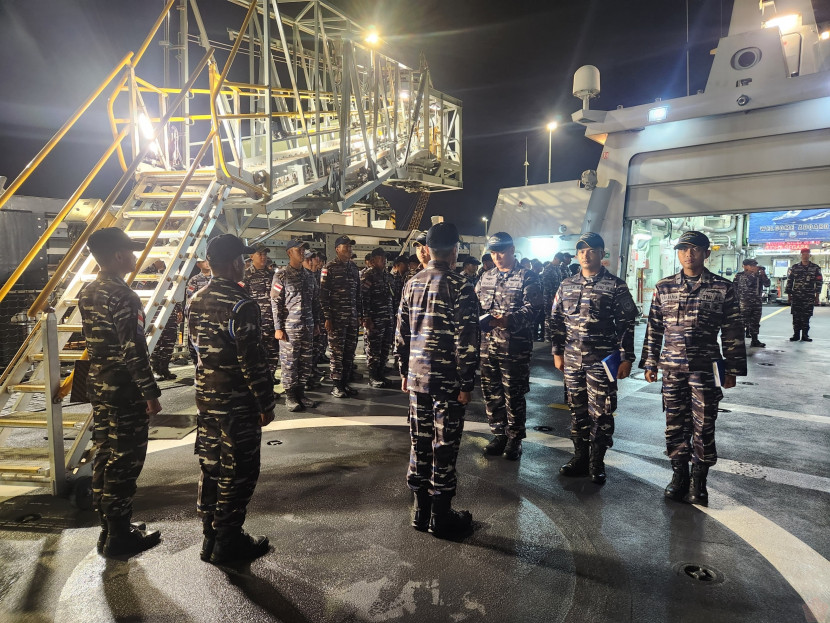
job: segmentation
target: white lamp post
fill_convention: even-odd
[[[551,173],[552,151],[552,135],[553,131],[557,129],[558,125],[556,121],[552,121],[547,124],[547,128],[549,132],[549,144],[548,179],[548,183],[551,184]]]

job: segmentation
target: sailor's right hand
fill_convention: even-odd
[[[330,320],[326,320],[325,323],[325,328],[327,332],[331,333],[332,331],[332,321]]]
[[[274,420],[275,416],[274,410],[273,409],[265,413],[260,413],[260,426],[263,427],[268,425]]]
[[[279,341],[287,341],[286,339],[286,335],[284,331],[285,330],[278,329],[276,330],[275,331],[275,338]]]
[[[161,404],[157,398],[146,401],[147,405],[146,411],[148,415],[154,415],[160,413],[162,410]]]
[[[646,370],[644,373],[644,377],[647,382],[651,383],[657,381],[658,375],[657,371],[651,370]]]
[[[564,371],[564,356],[562,355],[554,355],[554,366],[557,370],[562,371]]]

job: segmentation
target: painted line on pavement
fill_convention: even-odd
[[[775,311],[765,316],[760,319],[760,322],[763,322],[769,318],[770,318],[790,308],[788,307],[782,307],[782,308]]]

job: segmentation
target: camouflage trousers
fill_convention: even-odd
[[[742,304],[740,309],[745,329],[746,329],[750,336],[757,337],[760,329],[760,323],[762,312],[762,308],[760,302],[756,304],[750,303]]]
[[[613,414],[617,405],[617,383],[610,381],[601,363],[582,365],[570,365],[566,362],[564,373],[564,379],[567,390],[566,395],[571,415],[571,424],[570,435],[573,440],[587,440],[607,448],[613,446],[614,419]]]
[[[258,413],[246,410],[220,414],[197,413],[197,435],[195,452],[198,456],[201,470],[198,489],[197,509],[201,516],[214,515],[213,525],[216,529],[241,527],[245,520],[247,507],[254,492],[260,471],[260,455],[261,433]]]
[[[151,368],[156,372],[167,371],[170,363],[178,335],[178,324],[177,313],[175,310],[171,314],[162,332],[150,358]]]
[[[328,336],[331,353],[330,362],[330,376],[333,381],[349,380],[354,362],[358,339],[358,320],[354,318],[336,319],[332,320],[332,328]]]
[[[792,297],[791,311],[793,327],[794,331],[809,330],[810,326],[810,319],[814,311],[814,298],[811,297],[808,302],[800,298]]]
[[[280,366],[281,359],[280,356],[280,342],[274,337],[275,330],[273,325],[263,325],[261,330],[262,334],[262,342],[267,355],[269,371],[273,375]]]
[[[526,403],[525,394],[529,391],[530,353],[509,354],[496,348],[488,348],[485,342],[482,346],[481,365],[481,382],[488,423],[492,432],[497,435],[505,434],[509,437],[520,439],[526,437],[525,425],[526,419]]]
[[[281,341],[279,354],[281,365],[281,383],[286,390],[304,384],[312,376],[313,356],[313,326],[309,325],[298,329],[294,328],[284,330],[287,340]]]
[[[666,416],[666,436],[667,454],[671,460],[684,461],[712,465],[718,461],[715,440],[715,424],[717,417],[719,403],[723,396],[722,390],[715,385],[714,374],[710,372],[692,372],[688,373],[664,372],[662,386],[663,405]]]
[[[131,404],[121,405],[98,403],[93,405],[93,441],[95,448],[92,476],[93,507],[109,518],[128,517],[132,514],[132,501],[136,491],[136,481],[142,470],[146,455],[148,439],[149,417],[146,411],[146,401],[142,401]]]
[[[321,323],[319,334],[313,336],[313,366],[316,368],[321,358],[325,353],[328,343],[328,336],[323,325]]]
[[[464,426],[465,407],[456,401],[445,396],[434,396],[426,393],[410,392],[409,418],[411,444],[410,459],[407,477],[407,484],[412,491],[429,490],[432,496],[453,497],[456,491],[457,480],[456,463]]]
[[[382,377],[392,348],[394,337],[394,332],[393,319],[390,317],[382,317],[378,318],[372,318],[373,328],[365,330],[364,337],[366,345],[367,363],[370,375]]]

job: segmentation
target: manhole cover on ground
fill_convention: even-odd
[[[723,581],[723,575],[715,569],[707,565],[696,563],[683,562],[674,566],[675,572],[679,575],[684,576],[692,580],[705,584],[716,584]]]

